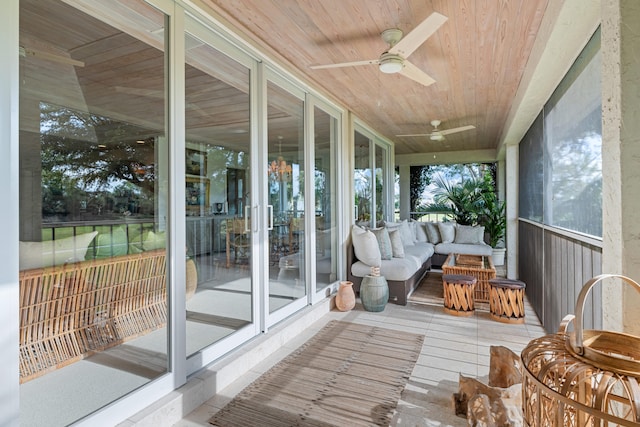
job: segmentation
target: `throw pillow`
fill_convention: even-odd
[[[439,230],[437,223],[429,222],[428,221],[425,225],[427,233],[429,240],[429,242],[435,245],[441,242],[441,238]]]
[[[50,241],[38,242],[19,242],[19,266],[20,270],[47,267],[72,262],[84,261],[88,247],[91,242],[97,234],[97,232],[93,232]]]
[[[400,234],[400,230],[394,230],[389,232],[390,239],[392,251],[392,256],[396,258],[404,258],[405,256],[404,248],[402,240]]]
[[[415,223],[416,231],[416,241],[421,242],[428,242],[429,240],[426,229],[426,225],[420,222]]]
[[[404,246],[414,246],[415,244],[413,233],[411,231],[409,223],[405,220],[403,220],[400,224],[399,228],[397,229],[400,231],[400,235]]]
[[[126,255],[128,252],[128,242],[126,230],[122,227],[116,227],[107,232],[98,234],[96,238],[96,253],[95,257],[96,259],[112,257],[113,256]]]
[[[389,231],[384,227],[382,228],[373,229],[371,230],[376,237],[382,260],[388,260],[392,259],[392,249],[391,242],[389,236]]]
[[[352,242],[356,257],[366,265],[378,267],[381,265],[381,255],[375,235],[370,231],[362,228],[356,225],[354,225],[351,232]]]
[[[484,231],[484,226],[472,226],[458,225],[456,229],[454,243],[467,244],[479,244],[483,243]]]
[[[160,232],[156,233],[153,231],[149,231],[143,242],[143,247],[144,251],[148,251],[157,249],[161,249],[166,247],[166,237],[165,232]]]
[[[442,223],[438,223],[438,227],[441,237],[442,243],[452,243],[455,238],[455,228],[454,224],[450,223],[444,223],[440,222]]]

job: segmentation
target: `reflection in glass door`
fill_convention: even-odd
[[[375,145],[375,200],[376,212],[375,221],[378,222],[387,218],[386,213],[388,204],[386,201],[386,194],[383,183],[385,182],[387,171],[387,167],[386,156],[387,150],[379,145]]]
[[[269,314],[307,295],[305,279],[305,250],[304,185],[305,181],[304,170],[304,102],[270,81],[267,84],[268,116],[268,166],[267,170],[268,190],[268,238],[269,258],[268,262],[269,276]]]
[[[187,34],[186,39],[185,91],[186,147],[185,153],[187,272],[186,316],[187,320],[186,341],[188,356],[230,335],[253,322],[253,290],[251,276],[251,243],[250,220],[245,209],[249,204],[250,118],[250,70],[214,48]]]
[[[337,203],[337,176],[336,153],[339,129],[338,128],[338,120],[316,106],[314,112],[314,138],[315,167],[314,174],[315,206],[316,292],[334,282],[337,278],[337,219],[336,215]]]
[[[370,157],[370,139],[358,132],[355,132],[355,165],[354,170],[355,220],[357,224],[367,225],[371,225],[372,217],[373,198],[372,189],[372,173]]]

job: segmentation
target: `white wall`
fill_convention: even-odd
[[[0,257],[3,267],[0,271],[0,336],[0,426],[19,426],[19,402],[18,337],[19,323],[18,300],[19,296],[18,279],[18,204],[18,95],[19,81],[18,30],[18,0],[4,0],[0,17],[0,64],[0,134],[0,199],[3,203],[3,209],[0,209],[0,235],[4,241],[0,248]]]

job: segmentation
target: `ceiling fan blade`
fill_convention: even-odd
[[[398,73],[413,80],[425,86],[428,86],[436,82],[436,81],[430,76],[420,69],[405,59],[403,69]]]
[[[440,13],[434,12],[405,36],[395,45],[389,49],[389,53],[401,55],[405,59],[421,45],[436,31],[446,22],[448,18]]]
[[[471,125],[466,125],[468,126],[464,126],[450,129],[443,130],[439,130],[440,133],[444,135],[461,132],[473,129],[475,129],[475,126]]]
[[[394,135],[397,137],[428,137],[432,135],[429,133],[425,134],[410,134]]]
[[[30,56],[38,58],[63,64],[66,64],[79,67],[84,67],[85,65],[84,61],[79,61],[66,56],[56,54],[38,50],[27,48],[20,46],[19,49],[19,53],[21,57],[28,57]]]
[[[311,69],[323,69],[336,68],[367,65],[379,64],[378,58],[373,60],[367,60],[350,62],[333,64],[322,65],[318,65],[310,66]]]

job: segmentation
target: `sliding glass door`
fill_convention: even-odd
[[[225,46],[197,23],[188,20],[188,32],[185,37],[185,122],[186,136],[185,149],[186,267],[186,341],[188,357],[252,324],[255,317],[253,306],[254,287],[252,282],[253,238],[250,213],[251,181],[251,99],[250,95],[251,75],[250,67],[233,59],[221,50]],[[207,41],[219,44],[219,48],[211,46]]]
[[[267,218],[268,238],[268,284],[268,312],[272,313],[298,300],[306,299],[307,291],[305,268],[305,232],[306,228],[305,205],[305,163],[304,100],[270,80],[267,83],[267,171],[266,175],[268,192]]]

